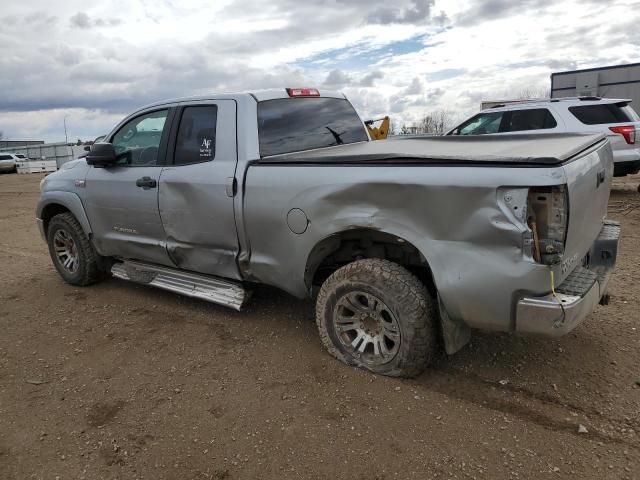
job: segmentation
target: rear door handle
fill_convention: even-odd
[[[146,190],[157,187],[157,182],[156,180],[151,178],[151,177],[146,176],[136,180],[136,185],[137,187],[141,187]]]

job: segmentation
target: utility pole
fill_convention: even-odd
[[[65,135],[65,143],[68,144],[67,129],[66,125],[66,121],[67,115],[65,115],[63,119]]]

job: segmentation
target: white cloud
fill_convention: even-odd
[[[342,88],[346,86],[352,82],[352,78],[347,74],[340,70],[336,69],[329,72],[323,84],[333,88]]]
[[[566,69],[636,61],[640,55],[640,34],[636,32],[640,11],[627,1],[604,3],[586,0],[509,2],[505,0],[397,0],[391,9],[388,2],[364,0],[320,0],[311,3],[294,0],[183,0],[117,0],[107,3],[96,0],[68,0],[61,4],[44,0],[28,0],[4,4],[1,14],[0,55],[0,129],[10,138],[61,140],[61,118],[66,115],[74,137],[91,138],[103,133],[133,108],[158,99],[216,91],[233,91],[279,86],[315,86],[343,89],[366,118],[392,114],[396,124],[415,121],[431,110],[446,109],[462,116],[475,112],[481,98],[502,98],[527,87],[548,87],[550,72]]]
[[[403,94],[407,96],[410,95],[418,95],[423,94],[425,89],[424,84],[420,78],[414,77],[408,87],[404,90]]]

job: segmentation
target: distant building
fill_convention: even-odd
[[[636,111],[640,113],[640,63],[610,66],[570,71],[551,73],[551,98],[574,97],[592,97],[630,99]],[[525,99],[523,100],[489,100],[481,102],[481,111],[496,106],[524,102],[529,102],[534,99]]]
[[[0,148],[8,148],[25,146],[36,145],[41,145],[45,143],[43,140],[0,140]]]
[[[631,99],[636,111],[640,111],[640,63],[610,66],[553,73],[551,77],[551,98],[586,96],[593,96],[605,98],[612,98]]]
[[[0,146],[0,152],[5,152],[17,154],[22,154],[31,159],[46,160],[55,160],[58,168],[67,162],[77,158],[81,154],[86,153],[83,145],[78,146],[74,144],[69,144],[64,142],[50,143],[45,144],[43,141],[33,141],[26,145],[22,142],[20,142],[22,146],[12,145],[4,147]],[[2,141],[0,145],[6,143],[11,143],[11,141]]]

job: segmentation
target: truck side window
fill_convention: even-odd
[[[153,166],[157,165],[159,148],[166,119],[168,114],[168,110],[162,110],[141,115],[131,120],[121,127],[113,137],[112,142],[117,156],[121,165],[138,166]]]
[[[217,106],[213,105],[208,105],[204,106],[193,106],[184,108],[177,135],[174,160],[174,165],[183,165],[204,162],[213,160],[215,156],[216,126],[217,118]]]

